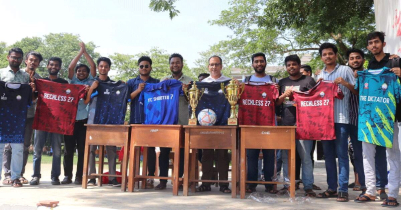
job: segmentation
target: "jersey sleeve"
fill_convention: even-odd
[[[333,86],[332,92],[333,90],[334,96],[335,98],[340,99],[342,100],[344,97],[344,95],[341,89],[338,84],[333,83],[332,88]]]
[[[274,84],[273,86],[272,84],[272,88],[273,94],[272,95],[272,99],[275,100],[278,98],[279,98],[279,91]]]

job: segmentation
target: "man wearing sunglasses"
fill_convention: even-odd
[[[127,85],[128,85],[131,99],[130,116],[130,124],[143,124],[145,120],[144,113],[144,108],[143,104],[139,103],[139,96],[141,92],[144,88],[147,83],[159,83],[160,80],[151,77],[150,74],[152,70],[152,61],[150,57],[146,56],[143,56],[138,59],[138,67],[139,67],[138,71],[139,75],[135,78],[128,80]],[[148,148],[148,176],[154,176],[155,170],[156,159],[155,148]],[[146,189],[153,189],[154,187],[153,183],[153,179],[149,179],[146,185]]]

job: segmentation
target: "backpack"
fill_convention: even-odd
[[[271,78],[270,79],[273,83],[277,83],[277,79],[274,77],[270,75],[267,75]],[[249,82],[252,75],[248,76],[245,77],[245,82]]]

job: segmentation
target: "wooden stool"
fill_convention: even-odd
[[[231,183],[232,187],[232,197],[235,198],[237,193],[237,152],[238,154],[237,145],[237,126],[191,126],[187,125],[189,126],[184,126],[185,130],[185,146],[184,169],[184,176],[183,195],[186,196],[188,195],[189,184],[193,182],[206,182]],[[197,177],[196,179],[195,170],[197,158],[196,157],[196,152],[193,151],[197,149],[227,149],[231,150],[231,167],[232,165],[231,181],[227,180],[199,180]],[[191,185],[191,191],[195,193],[195,185]],[[191,159],[191,163],[190,160],[190,150],[192,150]]]
[[[102,186],[102,176],[115,177],[122,177],[121,191],[125,191],[126,187],[127,168],[128,154],[128,149],[124,149],[123,161],[121,169],[121,175],[117,175],[103,174],[104,155],[104,146],[117,146],[122,147],[129,148],[129,125],[111,125],[89,124],[85,124],[87,127],[85,149],[84,157],[83,176],[82,186],[85,190],[87,188],[88,172],[88,168],[90,148],[91,145],[99,145],[99,167],[98,174],[90,174],[89,177],[91,178],[98,177],[98,186]]]
[[[134,185],[134,181],[142,180],[142,186],[146,185],[146,179],[151,178],[172,180],[173,184],[173,195],[178,195],[179,183],[179,159],[180,147],[183,147],[183,132],[182,125],[150,125],[132,124],[131,131],[130,159],[129,169],[128,184],[128,191],[133,193]],[[142,146],[144,147],[144,152],[143,154],[144,158],[147,154],[145,147],[168,147],[173,148],[174,152],[174,172],[172,177],[146,176],[147,169],[147,161],[144,160],[142,166],[142,174],[144,175],[139,175],[139,168],[134,164],[139,158],[139,152],[137,148]]]
[[[295,133],[296,126],[258,126],[240,125],[241,140],[240,145],[240,165],[241,169],[240,188],[240,193],[241,199],[245,198],[245,188],[246,183],[269,184],[283,184],[283,182],[265,181],[246,181],[247,176],[246,173],[246,149],[278,149],[289,150],[288,155],[288,162],[290,181],[290,195],[293,199],[295,196],[295,154],[296,150]]]

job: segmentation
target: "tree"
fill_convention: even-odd
[[[0,68],[4,68],[8,66],[8,62],[6,58],[6,57],[8,54],[7,46],[5,42],[0,42]]]
[[[169,54],[164,50],[156,47],[151,49],[148,51],[144,52],[133,55],[129,55],[125,54],[115,53],[109,57],[113,60],[113,64],[112,68],[117,70],[118,74],[116,77],[117,80],[121,80],[126,81],[133,78],[137,77],[139,73],[138,70],[138,64],[137,62],[140,57],[145,55],[150,57],[152,60],[152,66],[151,77],[160,79],[168,75],[171,75],[169,64],[169,58],[170,54]],[[191,71],[185,63],[185,59],[184,62],[183,73],[189,76],[193,77]]]
[[[149,7],[150,9],[156,12],[164,12],[168,11],[170,19],[172,19],[180,13],[180,11],[175,8],[174,3],[178,0],[151,0]]]

